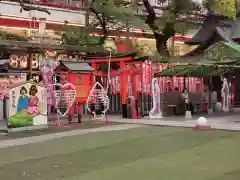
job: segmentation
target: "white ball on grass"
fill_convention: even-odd
[[[207,123],[207,119],[204,117],[199,117],[197,121],[198,125],[206,125]]]

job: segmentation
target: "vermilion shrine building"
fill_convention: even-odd
[[[109,112],[116,113],[120,113],[121,110],[124,116],[128,116],[123,113],[127,113],[127,106],[129,100],[133,99],[137,100],[135,105],[140,110],[139,115],[141,114],[142,116],[147,115],[152,106],[151,97],[151,82],[154,73],[161,71],[166,68],[169,64],[156,63],[152,64],[148,61],[148,57],[141,57],[143,58],[136,57],[136,53],[127,54],[116,56],[112,56],[110,65],[111,69],[110,74],[111,79],[110,82],[110,107]],[[87,57],[84,61],[89,63],[95,70],[92,80],[92,85],[96,80],[103,83],[104,87],[106,87],[108,79],[107,75],[108,71],[109,55],[104,57]],[[180,92],[184,86],[184,78],[176,77],[171,78],[169,77],[158,77],[161,93],[163,94],[178,87]],[[203,89],[203,82],[202,78],[186,78],[187,87],[189,87],[190,91],[194,91]]]
[[[111,106],[109,111],[113,113],[118,113],[122,110],[127,109],[127,102],[129,97],[133,97],[138,101],[136,106],[140,106],[141,114],[146,116],[151,107],[151,80],[154,73],[162,70],[168,65],[159,63],[157,64],[151,64],[148,57],[136,57],[136,53],[126,54],[128,51],[127,45],[121,42],[128,37],[132,39],[143,46],[148,45],[148,48],[155,47],[153,36],[150,32],[144,31],[138,29],[134,29],[130,32],[122,31],[111,31],[110,36],[115,38],[115,42],[117,51],[116,55],[111,57],[110,82],[110,92]],[[59,27],[65,24],[80,27],[86,25],[86,19],[84,10],[80,9],[84,4],[83,0],[80,5],[69,6],[65,6],[64,3],[59,4],[47,2],[38,1],[39,5],[43,6],[51,10],[52,15],[48,16],[44,14],[34,14],[20,13],[20,6],[16,3],[5,1],[1,2],[0,28],[4,31],[35,38],[31,40],[36,42],[40,35],[40,39],[45,37],[46,42],[49,37],[51,42],[55,37],[55,31],[59,30]],[[35,76],[39,76],[41,72],[39,68],[42,60],[38,53],[34,51],[30,55],[16,54],[12,53],[10,60],[10,70],[15,72],[19,71],[26,73],[26,78]],[[106,86],[108,79],[108,70],[109,54],[99,55],[92,56],[88,55],[83,56],[83,60],[88,63],[95,70],[91,78],[91,84],[88,85],[92,87],[95,81],[101,81]],[[159,84],[161,93],[167,92],[179,86],[179,90],[183,89],[184,83],[182,77],[159,77]],[[190,44],[198,45],[200,43],[195,41],[196,38],[191,41],[191,36],[187,35],[183,37],[176,35],[169,40],[169,44],[174,44],[178,56],[186,53],[182,47],[185,47],[184,42],[188,40]],[[47,51],[61,51],[61,55],[49,55],[49,61],[52,60],[57,64],[59,60],[77,60],[67,51],[71,51],[71,48],[65,48],[59,50],[59,46],[52,47],[44,45],[43,49]],[[203,90],[203,80],[200,78],[194,78],[189,77],[185,80],[190,91]],[[205,41],[205,47],[208,47],[213,36],[210,35],[216,33],[216,29],[211,28],[212,34],[204,34],[207,36],[201,41]],[[101,30],[97,28],[90,34],[97,36],[101,35]],[[187,55],[192,55],[201,48]],[[40,81],[42,80],[40,75],[37,79]],[[2,65],[3,69],[6,70],[5,66]],[[205,30],[208,27],[204,26]],[[35,47],[39,49],[40,47]],[[19,61],[19,63],[14,63]]]

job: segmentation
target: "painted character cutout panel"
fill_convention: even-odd
[[[39,113],[38,108],[38,106],[39,100],[37,96],[38,90],[36,86],[34,85],[33,84],[30,88],[29,93],[30,97],[29,95],[28,104],[29,102],[28,108],[28,112],[31,114],[37,114]]]
[[[17,112],[27,111],[28,107],[28,103],[27,88],[26,90],[25,86],[22,86],[20,90],[20,95],[18,99],[17,110]]]

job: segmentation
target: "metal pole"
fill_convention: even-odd
[[[208,97],[209,95],[208,100],[208,113],[212,113],[212,96],[211,98],[212,94],[212,76],[210,76],[209,79],[209,93]]]

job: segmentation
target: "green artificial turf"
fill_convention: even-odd
[[[36,136],[56,133],[68,131],[82,129],[90,129],[97,128],[105,126],[119,125],[121,123],[109,122],[108,123],[102,122],[92,121],[90,122],[86,122],[79,124],[74,124],[63,126],[51,126],[45,129],[41,129],[24,131],[15,132],[11,132],[5,135],[0,135],[0,141],[2,140],[6,140],[19,138]]]
[[[15,180],[162,180],[240,180],[240,160],[239,156],[240,150],[240,133],[236,132],[222,131],[193,131],[190,129],[162,127],[142,127],[140,128],[110,132],[92,133],[80,136],[66,137],[51,141],[15,147],[0,149],[0,179]]]

